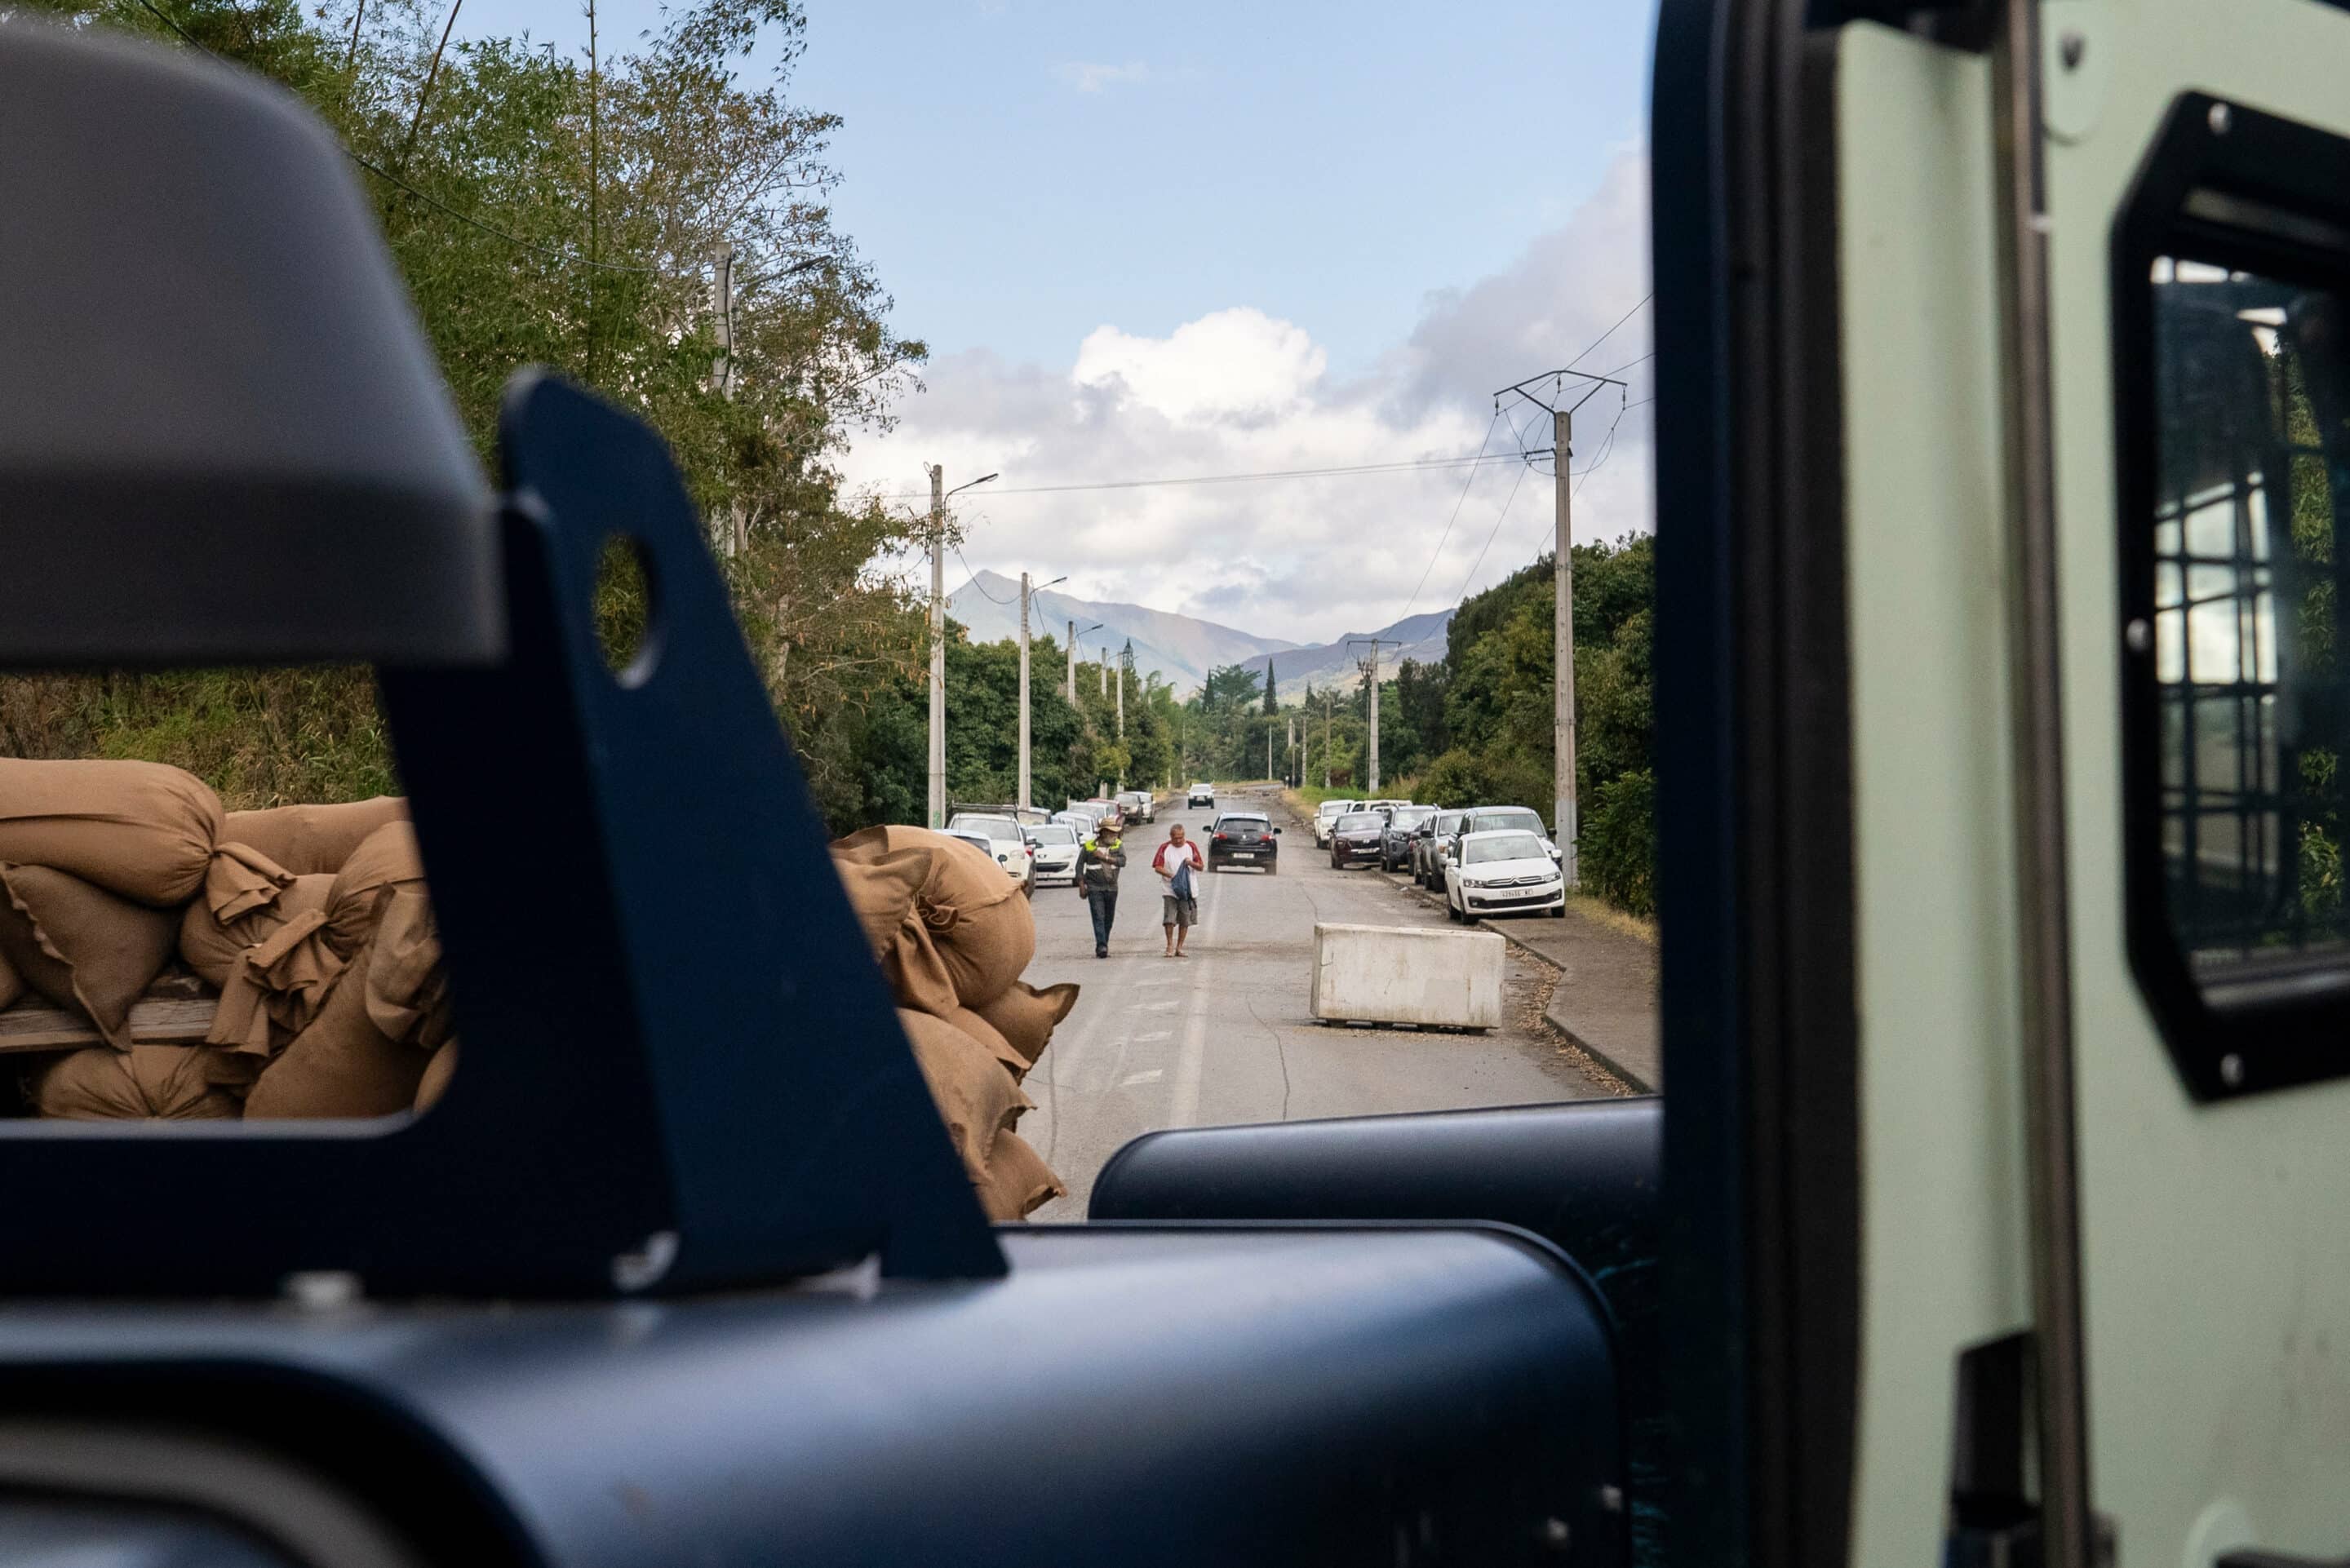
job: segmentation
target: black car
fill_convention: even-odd
[[[1277,835],[1281,832],[1263,814],[1224,814],[1216,817],[1211,828],[1205,853],[1208,869],[1220,872],[1235,864],[1259,867],[1270,874],[1277,873]]]
[[[1362,863],[1378,863],[1382,859],[1384,838],[1389,818],[1385,811],[1366,811],[1345,814],[1333,823],[1330,840],[1330,861],[1334,869]]]
[[[1432,805],[1406,805],[1391,810],[1382,841],[1381,867],[1392,871],[1408,867],[1412,857],[1412,839],[1437,814],[1438,808]]]

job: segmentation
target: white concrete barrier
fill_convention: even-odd
[[[1416,1024],[1467,1028],[1492,1028],[1502,1024],[1506,941],[1493,932],[1318,923],[1315,927],[1314,1016],[1326,1021]]]

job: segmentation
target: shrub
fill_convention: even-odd
[[[1583,886],[1635,915],[1655,916],[1654,779],[1651,771],[1639,770],[1623,774],[1597,787],[1583,817],[1578,849]]]

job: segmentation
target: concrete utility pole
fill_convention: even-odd
[[[1024,809],[1031,806],[1030,622],[1031,575],[1024,570],[1021,576],[1019,651],[1019,701],[1017,749],[1018,762],[1017,805]]]
[[[1024,808],[1032,807],[1031,766],[1031,603],[1033,595],[1066,579],[1060,576],[1037,587],[1031,587],[1031,573],[1022,572],[1019,654],[1018,776],[1018,805]],[[1072,662],[1072,700],[1074,666]]]
[[[1378,639],[1356,639],[1350,646],[1368,645],[1371,651],[1361,664],[1367,684],[1367,794],[1375,797],[1379,790],[1379,715],[1380,648],[1388,644]]]
[[[1330,788],[1332,770],[1332,742],[1335,702],[1335,692],[1325,691],[1326,708],[1325,788]]]
[[[1519,398],[1553,415],[1555,486],[1554,761],[1555,777],[1554,827],[1561,855],[1563,879],[1568,888],[1579,887],[1571,548],[1571,494],[1572,417],[1575,410],[1607,386],[1617,388],[1620,401],[1627,394],[1623,381],[1564,368],[1543,373],[1496,391],[1496,411],[1504,398]],[[1565,378],[1575,377],[1580,396],[1570,403],[1564,397]],[[1553,383],[1549,401],[1538,394],[1543,381]]]
[[[930,635],[931,670],[929,685],[927,826],[935,830],[944,826],[946,796],[944,750],[944,638],[945,618],[943,579],[944,525],[942,466],[930,466],[931,510]]]
[[[1067,659],[1066,691],[1067,700],[1074,710],[1076,701],[1076,633],[1074,619],[1067,621],[1066,656]]]
[[[1555,827],[1562,858],[1562,878],[1567,888],[1579,888],[1577,838],[1575,701],[1571,547],[1571,486],[1569,483],[1573,410],[1555,411]]]

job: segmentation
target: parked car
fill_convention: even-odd
[[[1330,864],[1334,869],[1378,861],[1387,824],[1386,813],[1357,810],[1336,817],[1333,823],[1329,837]]]
[[[1234,863],[1260,867],[1269,874],[1277,873],[1277,836],[1281,830],[1271,824],[1269,817],[1260,813],[1227,813],[1217,815],[1211,827],[1206,850],[1206,863],[1211,871],[1227,870]]]
[[[1397,807],[1388,814],[1388,824],[1382,841],[1381,868],[1391,871],[1402,868],[1410,861],[1412,841],[1419,829],[1438,814],[1435,806],[1412,805]]]
[[[1155,823],[1155,796],[1152,792],[1142,790],[1121,792],[1116,798],[1124,820],[1128,822]]]
[[[960,836],[983,837],[989,845],[992,857],[1010,875],[1025,886],[1030,876],[1030,849],[1020,824],[1009,815],[965,813],[950,817],[946,831]]]
[[[1192,807],[1204,807],[1212,808],[1215,803],[1213,786],[1211,783],[1195,781],[1191,784],[1187,797],[1187,805]]]
[[[1317,847],[1326,846],[1329,841],[1331,826],[1337,817],[1358,808],[1360,803],[1349,800],[1330,800],[1323,802],[1317,808],[1313,822],[1313,830]]]
[[[1447,846],[1447,858],[1457,862],[1459,839],[1470,833],[1506,829],[1523,830],[1535,834],[1555,864],[1562,859],[1557,847],[1548,836],[1539,814],[1530,808],[1510,805],[1482,805],[1465,809],[1451,835]],[[1440,890],[1441,874],[1440,870],[1439,883]]]
[[[1457,858],[1445,868],[1447,913],[1461,923],[1484,915],[1506,913],[1545,913],[1564,918],[1565,892],[1561,870],[1540,835],[1518,827],[1467,833],[1459,839]]]
[[[1076,880],[1076,859],[1083,833],[1074,825],[1057,821],[1026,828],[1025,835],[1031,848],[1031,886],[1066,883],[1074,887]]]
[[[1429,891],[1441,892],[1443,885],[1443,867],[1450,852],[1451,839],[1468,813],[1456,810],[1439,810],[1417,830],[1412,840],[1410,867],[1414,880]]]
[[[1358,809],[1366,810],[1390,811],[1399,808],[1411,805],[1416,804],[1407,799],[1392,798],[1382,798],[1365,801]]]

